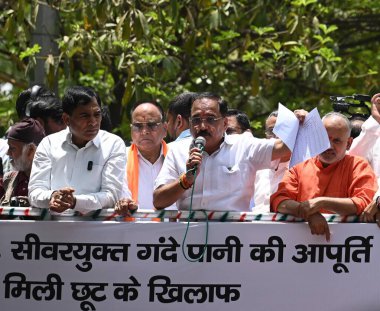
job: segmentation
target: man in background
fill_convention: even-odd
[[[39,122],[31,118],[26,118],[12,126],[8,133],[8,143],[9,147],[8,152],[9,159],[13,170],[5,174],[3,178],[0,179],[0,191],[1,205],[14,206],[30,206],[27,198],[28,194],[28,186],[34,155],[37,147],[41,141],[45,136],[44,130]]]
[[[251,132],[249,119],[247,115],[243,112],[239,110],[235,109],[229,109],[226,114],[227,120],[227,125],[226,134],[230,135],[231,134],[241,134],[245,132]]]
[[[132,108],[131,115],[131,127],[132,145],[127,148],[127,168],[123,186],[122,200],[117,203],[117,213],[128,215],[129,211],[135,209],[137,205],[141,208],[154,210],[153,201],[154,182],[160,171],[167,153],[168,147],[163,139],[167,133],[167,125],[164,119],[164,114],[162,106],[159,103],[153,102],[144,102],[138,103]]]
[[[167,114],[167,129],[169,137],[173,140],[180,140],[191,136],[189,128],[189,119],[190,115],[191,105],[196,93],[190,92],[186,92],[181,94],[176,97],[170,102]]]
[[[273,193],[277,191],[278,185],[282,179],[289,166],[290,154],[280,159],[281,160],[273,168],[260,170],[256,173],[255,188],[253,202],[250,203],[254,213],[270,213],[270,197]],[[270,113],[265,122],[265,133],[266,139],[273,139],[278,138],[273,132],[277,119],[278,113],[277,110]]]
[[[39,121],[43,127],[46,135],[49,135],[67,128],[62,119],[62,104],[59,98],[54,93],[42,86],[38,85],[34,85],[34,86],[20,93],[16,102],[16,110],[20,120],[26,117],[30,117]]]

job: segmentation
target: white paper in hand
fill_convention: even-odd
[[[330,148],[330,144],[327,133],[316,107],[305,117],[304,124],[300,125],[298,120],[294,113],[281,104],[279,104],[278,115],[275,127],[273,131],[288,147],[292,151],[292,155],[289,166],[291,167],[297,164],[317,155]]]

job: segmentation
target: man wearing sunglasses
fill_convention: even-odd
[[[242,211],[249,211],[249,204],[253,193],[255,177],[257,170],[271,167],[271,161],[282,157],[291,152],[280,139],[268,140],[254,138],[251,133],[247,132],[240,135],[224,135],[227,128],[227,120],[226,116],[228,108],[226,102],[217,95],[209,93],[201,93],[196,96],[192,104],[190,122],[190,130],[194,138],[201,136],[206,140],[203,154],[199,147],[191,147],[192,138],[172,143],[160,173],[155,182],[154,205],[157,209],[162,209],[176,202],[179,209],[189,209],[191,202],[193,209]],[[306,112],[300,110],[297,115],[302,122]],[[192,198],[192,187],[194,187],[194,193]]]
[[[162,167],[167,150],[167,146],[163,139],[167,133],[167,125],[164,119],[164,114],[162,106],[156,102],[142,102],[134,105],[131,111],[131,130],[132,144],[127,150],[127,167],[123,187],[122,199],[116,204],[116,210],[119,214],[128,215],[130,211],[135,210],[138,204],[142,209],[153,209],[153,189],[154,181]]]

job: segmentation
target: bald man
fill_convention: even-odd
[[[167,125],[164,119],[164,114],[162,106],[155,102],[144,102],[135,104],[131,111],[131,130],[132,144],[127,150],[127,168],[123,188],[122,200],[117,203],[115,210],[120,214],[126,215],[138,206],[144,209],[154,209],[153,204],[153,190],[154,182],[163,164],[167,150],[167,146],[163,139],[167,133]]]
[[[308,221],[312,234],[324,234],[329,241],[330,234],[327,222],[321,213],[331,213],[343,215],[360,215],[364,209],[371,201],[377,189],[377,183],[375,175],[367,161],[360,157],[346,155],[346,151],[350,148],[352,141],[350,136],[351,128],[349,120],[340,113],[333,112],[326,115],[322,120],[327,131],[331,147],[317,156],[295,166],[285,173],[276,193],[271,196],[271,207],[275,211],[300,217]]]

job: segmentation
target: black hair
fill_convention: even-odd
[[[61,102],[58,98],[54,97],[46,97],[46,98],[35,101],[31,103],[28,107],[28,116],[35,119],[40,117],[45,123],[49,117],[58,123],[62,123],[62,115],[63,111]]]
[[[197,100],[199,100],[205,98],[214,100],[218,102],[219,106],[219,110],[222,116],[225,117],[227,113],[228,109],[228,105],[226,101],[220,97],[220,96],[210,92],[201,92],[203,93],[199,93],[194,96],[192,104]]]
[[[54,101],[59,100],[53,92],[41,85],[35,85],[21,92],[18,97],[16,101],[16,111],[18,116],[20,120],[30,115],[31,106],[34,102],[39,101]]]
[[[228,109],[226,116],[235,116],[238,123],[243,132],[250,129],[250,123],[247,114],[242,111],[235,109]]]
[[[183,119],[184,118],[188,120],[189,120],[191,112],[191,106],[194,99],[197,94],[198,93],[192,92],[185,92],[175,97],[169,104],[168,110],[168,114],[173,115],[175,118],[177,115],[181,115]]]
[[[139,106],[143,104],[151,104],[158,108],[160,112],[162,117],[161,121],[164,122],[165,120],[165,116],[164,111],[162,105],[155,101],[141,101],[136,103],[135,103],[132,108],[130,112],[131,119],[132,119],[132,115],[135,109]]]
[[[67,89],[66,90],[62,100],[62,106],[63,112],[67,113],[67,114],[71,115],[76,108],[80,105],[86,105],[92,101],[95,96],[96,101],[100,108],[102,107],[101,101],[99,96],[92,88],[84,86],[74,86]]]

